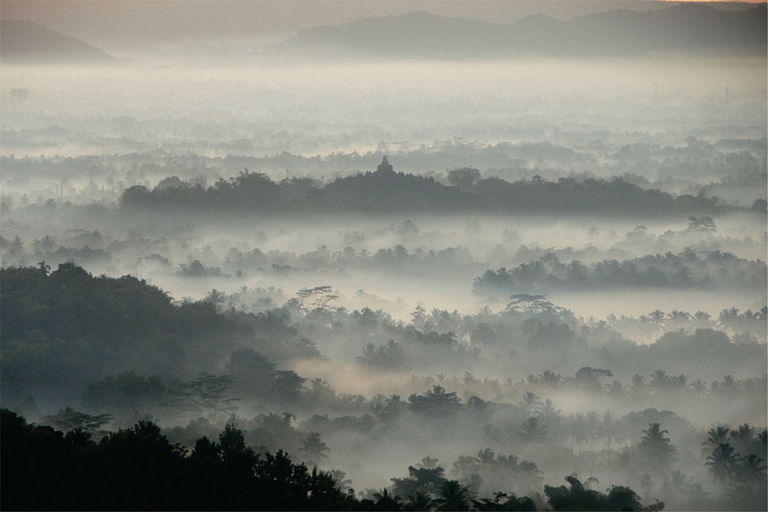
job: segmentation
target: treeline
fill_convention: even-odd
[[[217,442],[206,437],[197,439],[191,452],[179,445],[172,445],[153,421],[140,421],[132,427],[108,434],[96,442],[84,429],[74,429],[65,434],[50,427],[27,424],[24,418],[2,408],[2,483],[4,508],[17,510],[404,510],[538,510],[532,498],[499,492],[477,499],[466,485],[445,478],[441,467],[409,467],[408,478],[394,478],[393,493],[386,489],[372,493],[370,498],[356,499],[354,490],[342,491],[344,473],[309,470],[305,463],[294,463],[286,452],[259,454],[247,445],[242,431],[230,422],[219,435]],[[588,489],[574,476],[568,476],[569,488],[545,486],[545,493],[553,510],[663,510],[663,502],[644,509],[638,495],[628,487],[615,486],[604,493]],[[534,464],[524,461],[518,465],[516,457],[496,455],[490,450],[485,450],[485,464],[505,464],[514,473],[540,474]],[[464,457],[466,463],[478,459]]]
[[[732,254],[715,251],[697,252],[689,249],[679,254],[670,253],[651,255],[621,261],[605,260],[587,265],[575,260],[568,264],[563,263],[554,253],[547,254],[538,259],[509,270],[503,267],[498,270],[489,270],[474,281],[473,288],[476,293],[492,294],[555,290],[573,290],[619,288],[666,288],[681,289],[700,288],[727,289],[764,288],[768,279],[766,264],[759,260],[750,261]]]
[[[275,183],[265,174],[245,171],[228,180],[220,179],[211,187],[174,180],[150,189],[143,186],[133,186],[124,192],[121,199],[121,207],[129,211],[161,211],[241,213],[328,212],[354,211],[359,212],[451,212],[468,211],[487,212],[612,214],[654,216],[669,214],[687,214],[716,213],[724,210],[717,198],[687,195],[676,196],[657,190],[647,190],[619,179],[608,180],[563,178],[553,182],[536,177],[511,183],[499,178],[477,179],[470,188],[443,185],[431,178],[394,172],[389,168],[338,179],[324,186],[309,178],[294,178]]]
[[[240,295],[226,296],[214,290],[201,302],[176,302],[162,290],[129,276],[119,278],[95,277],[73,264],[62,264],[53,273],[46,266],[0,269],[2,340],[0,365],[4,399],[18,403],[29,394],[59,393],[71,400],[73,390],[79,396],[106,376],[134,371],[139,375],[161,375],[165,386],[179,390],[200,372],[219,373],[224,370],[235,378],[233,388],[239,396],[309,408],[318,401],[303,392],[308,380],[288,369],[294,361],[338,353],[343,360],[377,372],[403,371],[473,371],[490,363],[505,366],[504,375],[522,371],[519,355],[525,355],[525,369],[578,365],[611,368],[626,383],[645,368],[658,367],[658,360],[670,363],[661,369],[687,373],[694,379],[751,371],[765,365],[765,325],[765,311],[724,310],[716,320],[705,313],[655,312],[637,319],[610,317],[604,321],[579,321],[572,313],[538,296],[514,299],[506,310],[495,313],[486,308],[473,315],[417,308],[410,323],[398,321],[383,311],[366,308],[352,311],[332,306],[333,291],[320,286],[312,297],[298,296],[279,306],[271,302],[259,314],[236,310]],[[116,389],[124,385],[138,389],[153,388],[148,382],[103,381],[89,392],[87,403],[94,407],[122,401],[127,408],[133,399],[115,399]],[[621,333],[653,342],[645,347],[624,338]],[[339,410],[345,409],[348,397],[338,401]]]

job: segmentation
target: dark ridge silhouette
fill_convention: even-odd
[[[5,63],[28,64],[83,64],[112,63],[117,62],[117,58],[77,38],[54,31],[29,21],[23,20],[5,20],[0,23],[0,58]]]
[[[657,56],[667,54],[723,55],[728,54],[766,55],[766,5],[739,11],[724,11],[705,5],[677,5],[669,8],[644,12],[617,10],[583,16],[562,22],[544,15],[527,16],[513,24],[501,24],[433,15],[426,12],[415,12],[394,16],[367,18],[341,25],[319,27],[303,31],[275,47],[274,51],[284,54],[336,57],[427,58],[496,58],[516,56]]]
[[[742,289],[754,287],[763,288],[767,279],[765,263],[758,260],[751,261],[718,251],[696,253],[690,249],[680,254],[650,255],[625,261],[607,260],[588,265],[575,260],[568,264],[561,262],[555,254],[548,254],[538,259],[509,270],[501,268],[497,271],[489,270],[475,280],[473,287],[476,293],[519,292],[529,290],[544,291],[560,289],[573,290],[623,288],[727,289],[731,288]]]
[[[563,178],[554,183],[535,176],[530,180],[508,182],[499,178],[480,179],[466,187],[443,185],[430,178],[395,171],[385,156],[377,171],[337,179],[321,188],[308,187],[302,181],[290,180],[274,183],[265,174],[244,172],[229,180],[220,179],[214,186],[206,188],[183,183],[179,186],[159,186],[152,190],[142,186],[135,186],[126,190],[121,199],[122,208],[133,211],[160,210],[195,212],[204,204],[207,213],[217,212],[254,213],[302,212],[323,213],[344,211],[367,212],[461,212],[472,211],[514,213],[565,213],[634,215],[655,216],[721,212],[729,209],[720,205],[717,198],[686,195],[675,196],[658,190],[647,190],[619,179],[606,180]]]

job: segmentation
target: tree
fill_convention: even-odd
[[[290,403],[296,403],[301,398],[301,392],[303,388],[303,384],[307,379],[300,376],[291,370],[276,370],[273,376],[273,383],[270,391],[274,398],[280,401],[286,401]]]
[[[330,450],[322,440],[320,434],[316,432],[310,432],[305,439],[301,441],[300,453],[310,466],[317,466],[321,465],[329,460],[329,457],[325,454],[330,451]]]
[[[765,489],[766,485],[766,465],[764,460],[755,454],[751,454],[738,460],[736,468],[736,475],[740,486],[761,489]]]
[[[417,468],[428,469],[435,469],[439,467],[439,459],[429,456],[425,456],[427,457],[422,458],[419,464],[416,465]]]
[[[544,300],[546,296],[544,295],[537,295],[525,293],[510,295],[511,302],[508,303],[505,309],[507,311],[526,313],[539,313],[551,310],[553,306],[551,302]]]
[[[716,230],[716,226],[714,221],[711,216],[702,215],[704,216],[693,216],[689,217],[689,225],[687,229],[690,231],[696,231],[708,233],[712,233]]]
[[[527,415],[532,415],[536,413],[541,409],[542,403],[539,397],[535,393],[529,392],[525,392],[521,400],[518,405],[526,409]]]
[[[543,385],[548,388],[552,389],[556,388],[560,385],[562,380],[562,376],[552,371],[553,370],[545,369],[538,377],[538,381]]]
[[[352,481],[346,478],[346,472],[336,469],[332,469],[330,473],[334,480],[337,487],[343,492],[347,492],[351,489]]]
[[[443,477],[444,471],[442,467],[428,468],[423,468],[408,466],[409,477],[405,478],[392,478],[393,486],[393,492],[402,496],[412,496],[419,492],[430,494],[435,493],[446,479]]]
[[[448,180],[450,184],[463,190],[469,190],[481,179],[481,174],[479,170],[473,168],[465,167],[466,168],[454,169],[448,172]]]
[[[303,307],[311,311],[318,309],[323,310],[327,309],[328,303],[338,298],[338,295],[334,294],[331,286],[319,286],[317,287],[300,289],[297,294]]]
[[[469,509],[469,502],[471,498],[471,494],[468,488],[455,480],[448,480],[443,482],[438,491],[438,497],[433,501],[438,506],[436,510],[441,511],[461,511]]]
[[[492,498],[483,498],[479,500],[473,500],[473,505],[477,510],[484,511],[533,511],[538,510],[535,503],[530,497],[518,497],[513,493],[509,494],[501,492],[496,492]]]
[[[716,481],[722,481],[724,485],[724,490],[727,491],[728,483],[728,479],[734,476],[737,469],[738,457],[734,452],[734,448],[729,443],[720,443],[713,451],[711,455],[707,457],[707,461],[704,465],[708,466],[708,471]]]
[[[598,491],[586,489],[575,476],[569,476],[565,478],[570,487],[561,486],[557,487],[545,485],[545,493],[553,510],[576,511],[607,511],[630,510],[654,510],[658,511],[663,509],[664,504],[659,502],[648,507],[643,507],[637,494],[631,488],[620,486],[614,486],[609,490],[607,495]]]
[[[186,383],[182,383],[174,389],[167,391],[171,399],[161,405],[179,410],[183,414],[195,417],[202,415],[214,415],[231,414],[239,408],[233,404],[240,398],[227,398],[226,394],[232,382],[232,377],[228,375],[216,375],[200,372],[196,378]]]
[[[412,409],[416,412],[431,416],[447,414],[457,410],[461,405],[458,397],[456,396],[456,392],[447,392],[442,386],[434,385],[432,389],[421,395],[414,394],[409,397],[409,401]]]
[[[404,510],[417,511],[426,511],[431,510],[433,500],[426,492],[417,491],[412,495],[408,496],[408,500],[403,508]]]
[[[114,416],[107,414],[92,415],[74,410],[70,407],[60,410],[54,415],[45,416],[42,420],[42,423],[50,425],[60,429],[65,432],[79,429],[90,434],[94,434],[104,425],[110,422]]]
[[[547,429],[546,425],[542,423],[538,417],[532,416],[523,422],[523,428],[520,435],[530,444],[532,445],[540,443],[547,439]]]
[[[375,500],[375,504],[376,510],[389,511],[394,511],[401,510],[401,499],[399,495],[393,495],[385,488],[380,491],[374,492],[373,496]]]
[[[642,431],[643,433],[638,448],[642,457],[650,464],[659,469],[666,469],[672,462],[675,455],[676,449],[671,443],[670,439],[666,435],[668,430],[662,430],[658,422],[649,423],[649,428]]]

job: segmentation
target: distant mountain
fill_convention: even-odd
[[[117,62],[115,57],[77,38],[56,32],[26,20],[5,20],[0,23],[0,61],[7,63],[48,64],[56,63],[65,64],[87,64]]]
[[[377,18],[367,18],[343,25],[325,26],[303,31],[273,48],[274,53],[283,56],[329,57],[432,58],[492,58],[527,55],[620,57],[625,56],[654,56],[670,54],[766,55],[766,4],[738,11],[724,11],[707,5],[681,4],[670,8],[641,12],[617,10],[583,16],[562,22],[544,15],[528,16],[511,25],[438,16],[423,12]]]

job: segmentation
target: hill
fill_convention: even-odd
[[[77,38],[56,32],[26,20],[5,20],[0,23],[0,58],[4,63],[25,64],[87,64],[108,63],[118,61],[115,57]]]
[[[706,55],[766,55],[766,5],[739,11],[727,11],[704,5],[679,5],[668,8],[644,12],[617,10],[583,16],[562,22],[544,15],[527,16],[512,25],[432,15],[424,11],[393,16],[368,18],[341,25],[320,27],[303,31],[274,47],[273,52],[281,56],[395,58],[497,58],[519,56],[593,56],[602,57],[657,56],[667,54]]]

